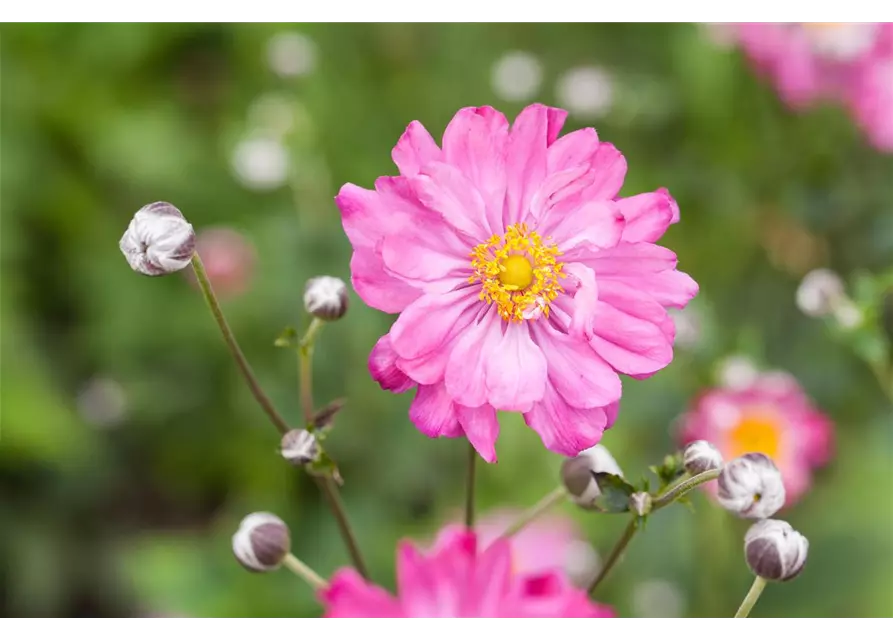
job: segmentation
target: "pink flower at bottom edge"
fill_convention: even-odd
[[[702,394],[682,420],[681,440],[683,445],[696,440],[706,440],[718,448],[726,461],[751,452],[759,452],[771,457],[782,474],[788,506],[800,498],[810,487],[813,470],[827,463],[833,454],[833,429],[830,420],[815,408],[793,377],[783,372],[766,372],[744,387],[711,389]],[[710,493],[715,491],[715,482],[704,485]]]
[[[676,254],[654,243],[679,219],[679,208],[665,189],[618,199],[626,172],[626,160],[614,146],[600,141],[594,129],[583,129],[558,137],[567,113],[535,103],[522,111],[511,127],[503,114],[490,107],[460,109],[447,127],[440,147],[418,121],[410,124],[392,152],[400,176],[378,178],[373,191],[346,183],[336,198],[345,231],[353,247],[352,286],[371,307],[400,316],[371,352],[369,370],[383,388],[399,393],[417,387],[409,418],[428,437],[466,437],[485,460],[495,462],[499,410],[520,412],[548,449],[570,457],[594,445],[615,419],[622,389],[618,373],[645,379],[671,362],[675,329],[666,307],[684,307],[697,292],[697,283],[676,268]]]
[[[589,600],[585,591],[572,587],[558,571],[544,572],[534,576],[519,576],[513,572],[508,541],[498,540],[479,553],[475,534],[465,531],[456,531],[445,537],[435,550],[423,554],[407,541],[398,546],[397,569],[397,595],[393,596],[382,588],[364,581],[353,569],[340,569],[333,577],[328,587],[319,593],[327,617],[615,617],[612,609]]]

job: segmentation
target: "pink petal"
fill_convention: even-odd
[[[362,188],[348,182],[341,187],[335,201],[342,214],[342,224],[346,234],[354,248],[361,247],[373,247],[383,237],[385,230],[383,226],[387,220],[388,213],[383,204],[379,195],[374,191]]]
[[[505,168],[509,126],[505,116],[490,106],[478,107],[469,107],[460,110],[446,128],[443,139],[444,161],[459,169],[477,190],[484,200],[487,220],[487,230],[490,234],[502,232],[502,216],[506,182]]]
[[[410,542],[400,542],[397,551],[397,589],[401,603],[409,617],[447,617],[458,612],[458,607],[449,605],[448,598],[455,593],[455,585],[441,585],[436,572],[432,566],[435,561],[421,555]]]
[[[441,294],[426,294],[415,301],[402,312],[390,330],[391,341],[395,352],[401,358],[412,360],[428,354],[436,350],[455,332],[465,328],[457,325],[467,310],[478,302],[477,293],[469,288]]]
[[[514,224],[525,219],[529,210],[532,197],[546,176],[546,160],[547,148],[555,141],[567,114],[563,111],[537,104],[533,104],[524,109],[515,120],[510,132],[506,158],[507,187],[506,192],[506,206],[503,216],[504,225]]]
[[[368,584],[354,569],[341,569],[333,575],[328,587],[320,591],[318,595],[321,601],[326,607],[326,617],[335,618],[368,618],[405,617],[399,604],[393,597],[380,587]]]
[[[417,428],[428,437],[460,437],[463,432],[458,420],[452,399],[447,392],[443,383],[432,385],[420,385],[409,411],[409,418]]]
[[[545,355],[531,338],[527,323],[508,323],[499,342],[491,341],[481,344],[486,370],[486,384],[489,404],[498,410],[513,411],[528,411],[533,404],[541,399],[545,390],[547,369]]]
[[[389,333],[385,334],[378,340],[369,357],[368,365],[372,376],[384,390],[388,390],[394,393],[402,393],[415,386],[415,382],[398,369],[396,365],[397,356],[392,347]]]
[[[381,246],[382,259],[387,270],[409,283],[428,293],[446,292],[466,282],[471,272],[469,253],[475,244],[472,240],[462,244],[455,235],[446,232],[436,233],[413,226],[409,226],[386,237]]]
[[[456,409],[460,423],[470,443],[486,462],[493,463],[497,460],[495,446],[499,433],[499,425],[496,414],[496,410],[488,406],[474,408],[456,405]]]
[[[623,184],[627,169],[627,163],[623,155],[612,144],[601,142],[590,161],[592,170],[596,175],[594,182],[586,191],[588,198],[595,200],[607,200],[615,198]]]
[[[410,177],[417,175],[424,166],[431,162],[439,160],[441,156],[441,151],[432,137],[421,123],[413,120],[407,127],[392,152],[392,158],[403,176]]]
[[[371,307],[387,313],[398,313],[402,311],[423,293],[419,290],[385,272],[382,258],[373,249],[360,246],[355,249],[350,263],[351,273],[351,282],[354,289],[363,301]]]
[[[610,365],[588,347],[585,341],[580,341],[552,329],[546,325],[540,327],[538,323],[534,330],[534,337],[542,349],[548,363],[548,377],[550,382],[568,404],[580,408],[592,408],[601,407],[619,400],[622,391],[620,378]]]
[[[506,539],[497,539],[488,548],[478,555],[474,572],[474,582],[470,589],[473,600],[476,617],[498,617],[505,598],[510,589],[512,578],[512,556],[510,544]]]
[[[487,403],[488,393],[486,375],[487,362],[490,352],[501,343],[501,319],[492,308],[478,321],[466,326],[453,348],[448,361],[444,378],[447,390],[454,401],[467,407],[479,407]]]
[[[574,131],[557,139],[549,148],[547,152],[547,172],[551,174],[581,165],[587,165],[599,146],[599,139],[595,129],[590,128]]]
[[[412,187],[419,202],[431,210],[438,213],[449,225],[471,238],[481,241],[489,238],[492,233],[489,228],[485,201],[473,184],[458,168],[442,162],[431,162],[412,180]],[[467,249],[469,253],[474,245],[470,245]],[[435,239],[437,234],[432,234]]]
[[[598,278],[609,277],[626,277],[675,269],[677,262],[676,254],[663,246],[643,242],[637,243],[620,242],[617,246],[595,252],[587,251],[583,249],[565,258],[584,262],[593,268]]]
[[[654,192],[641,194],[617,201],[626,223],[623,233],[623,241],[628,242],[656,242],[665,232],[669,225],[679,220],[679,211],[678,206],[667,190],[662,188]]]
[[[562,296],[556,301],[558,306],[563,309],[569,306],[570,322],[568,329],[569,334],[575,338],[588,340],[592,332],[592,323],[597,307],[598,289],[594,273],[592,269],[581,263],[570,262],[565,264],[565,271],[569,276],[565,288],[572,296],[571,300]]]
[[[607,424],[605,412],[602,408],[584,409],[575,408],[568,404],[552,385],[547,385],[543,400],[535,405],[532,409],[524,414],[525,421],[540,437],[545,447],[551,451],[568,456],[574,456],[598,443]]]
[[[541,234],[551,236],[562,251],[568,251],[583,243],[588,243],[597,248],[610,248],[616,246],[624,232],[625,220],[617,203],[610,201],[593,201],[585,204],[575,212],[569,212],[562,215],[549,214],[543,222]]]
[[[666,335],[664,326],[669,319],[666,310],[646,294],[616,282],[602,281],[600,289],[600,296],[593,329],[594,334],[590,342],[593,349],[618,371],[632,375],[646,375],[654,373],[669,364],[673,356],[672,339]]]

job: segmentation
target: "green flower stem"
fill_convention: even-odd
[[[611,552],[598,574],[591,583],[588,589],[589,594],[593,595],[600,583],[604,580],[608,573],[613,567],[634,536],[638,528],[638,524],[639,516],[634,515],[630,520],[623,532],[622,536],[617,542]]]
[[[475,487],[476,465],[478,454],[469,440],[468,447],[467,469],[466,490],[465,521],[466,526],[469,530],[473,529],[475,520]]]
[[[734,618],[746,618],[757,601],[760,597],[767,583],[763,578],[757,576],[735,615]]]
[[[666,491],[661,495],[654,499],[652,506],[652,512],[671,504],[691,491],[695,488],[705,483],[713,480],[719,477],[722,469],[712,469],[682,481]]]
[[[348,519],[337,485],[331,477],[314,477],[326,501],[336,520],[341,535],[354,565],[358,572],[364,577],[368,577],[368,572],[353,530]],[[300,396],[305,422],[308,428],[312,426],[314,414],[314,407],[312,389],[312,359],[315,340],[324,323],[321,319],[314,318],[300,342],[298,352],[300,375]]]
[[[328,588],[328,582],[321,577],[314,571],[295,556],[290,553],[284,557],[282,564],[305,581],[316,591]]]
[[[263,390],[239,346],[235,337],[225,318],[198,253],[193,253],[192,265],[203,296],[221,332],[225,342],[255,399],[281,434],[285,434],[290,428],[287,422],[277,411],[269,398]]]
[[[567,491],[563,486],[559,486],[551,492],[545,496],[536,504],[521,514],[505,531],[501,536],[505,538],[508,538],[516,534],[534,520],[567,497]]]

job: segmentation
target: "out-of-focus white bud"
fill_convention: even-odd
[[[561,469],[561,476],[562,482],[574,502],[583,507],[591,507],[601,494],[594,477],[595,473],[608,473],[622,477],[623,473],[616,461],[607,449],[602,445],[597,445],[582,452],[576,457],[565,460]]]
[[[587,66],[570,69],[559,78],[556,88],[558,103],[574,115],[580,117],[599,117],[605,115],[610,110],[614,100],[614,81],[609,73],[598,67]]]
[[[679,586],[669,581],[657,578],[652,578],[635,585],[632,592],[632,610],[635,617],[644,618],[651,617],[670,618],[681,617],[685,611],[686,603],[684,593]]]
[[[348,294],[346,284],[341,279],[331,276],[318,276],[307,281],[304,294],[304,305],[306,310],[315,317],[328,321],[336,320],[344,316],[348,308]]]
[[[246,187],[257,190],[271,190],[279,187],[287,182],[290,164],[289,151],[279,138],[266,134],[253,134],[239,142],[233,150],[231,161],[232,167],[236,176]]]
[[[674,339],[674,346],[683,349],[692,349],[698,346],[702,333],[702,318],[700,313],[690,305],[684,309],[669,309],[668,312],[673,319],[676,331]]]
[[[269,64],[273,71],[282,77],[295,77],[308,74],[314,69],[316,62],[316,47],[312,39],[302,33],[294,31],[277,33],[269,40],[267,52]]]
[[[719,476],[717,498],[723,507],[741,517],[755,519],[769,518],[785,504],[785,490],[781,475],[771,458],[761,453],[747,453],[726,464]]]
[[[833,312],[833,316],[840,326],[846,329],[854,329],[863,323],[864,316],[861,310],[851,301],[847,299],[839,303],[835,308]]]
[[[246,569],[256,572],[265,572],[277,569],[290,551],[290,531],[286,524],[274,514],[265,512],[257,512],[249,515],[244,518],[232,539],[233,551],[236,558]]]
[[[806,563],[809,545],[808,540],[784,521],[769,519],[755,523],[745,534],[745,555],[748,566],[758,576],[770,581],[787,581],[799,575]]]
[[[732,355],[723,359],[718,366],[717,371],[717,377],[720,384],[725,387],[731,389],[745,389],[753,384],[759,376],[759,371],[757,367],[749,357],[742,355]]]
[[[846,297],[844,284],[841,278],[834,272],[826,268],[819,268],[808,273],[801,282],[796,293],[796,303],[802,312],[813,317],[821,317],[831,314]]]
[[[541,84],[543,75],[542,65],[534,55],[521,51],[513,51],[504,55],[494,64],[491,75],[491,85],[495,94],[502,99],[513,101],[523,101],[528,100],[535,96]]]
[[[564,558],[565,573],[573,584],[581,588],[587,587],[596,576],[601,566],[601,561],[598,554],[591,544],[583,540],[574,540],[567,545]]]
[[[155,202],[141,208],[133,217],[118,245],[133,270],[148,276],[157,276],[166,275],[183,269],[189,265],[195,249],[195,235],[192,225],[188,223],[177,207],[167,202]]]
[[[309,463],[316,459],[319,454],[319,447],[315,436],[311,433],[303,429],[292,429],[283,436],[281,442],[281,454],[285,460],[294,465],[301,466]]]
[[[683,454],[683,463],[687,472],[692,475],[697,475],[713,469],[719,469],[723,464],[723,457],[717,448],[706,440],[698,440],[687,445]]]
[[[629,502],[630,510],[638,516],[646,516],[651,512],[652,504],[652,498],[650,494],[646,492],[637,492],[630,495]]]

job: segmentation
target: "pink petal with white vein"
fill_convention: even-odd
[[[502,321],[492,309],[477,322],[473,323],[466,328],[453,347],[447,365],[444,378],[447,390],[456,403],[471,407],[478,407],[486,403],[488,398],[487,377],[486,369],[489,351],[500,344],[501,338]]]
[[[622,392],[621,380],[612,367],[593,351],[585,343],[568,336],[538,325],[532,329],[535,338],[541,346],[548,365],[548,381],[570,405],[580,408],[597,408],[618,401]]]
[[[570,314],[568,331],[571,336],[578,339],[588,340],[592,333],[592,326],[594,315],[597,309],[598,289],[594,273],[592,269],[581,263],[567,263],[564,268],[569,277],[565,287],[568,292],[572,294],[572,305],[565,299],[560,298],[552,305],[559,306]]]
[[[670,224],[677,222],[679,218],[679,211],[678,206],[667,190],[662,188],[654,192],[641,194],[616,201],[627,223],[623,232],[623,240],[627,242],[655,242],[665,233]]]
[[[524,414],[525,421],[540,437],[545,447],[551,451],[568,456],[574,456],[598,443],[607,424],[606,414],[602,408],[584,409],[575,408],[568,404],[552,385],[548,385],[542,401],[538,403],[528,412]]]
[[[385,334],[378,341],[370,354],[368,365],[373,378],[378,382],[383,389],[398,393],[403,393],[416,385],[415,381],[406,376],[396,365],[397,356],[392,347],[389,334]]]
[[[392,159],[404,177],[413,177],[428,163],[439,160],[441,156],[441,151],[432,137],[422,124],[416,120],[409,124],[392,152]]]
[[[458,437],[463,433],[452,399],[447,392],[442,382],[434,385],[420,385],[409,411],[409,416],[414,425],[423,433],[429,437]]]
[[[499,426],[495,409],[487,405],[474,408],[456,405],[456,410],[461,425],[468,440],[486,462],[496,462],[497,458],[495,448],[496,441],[499,434]]]
[[[441,162],[432,162],[424,167],[421,173],[414,177],[411,182],[416,197],[421,204],[440,215],[450,225],[470,237],[482,240],[492,235],[487,219],[485,202],[481,195],[460,169]]]

